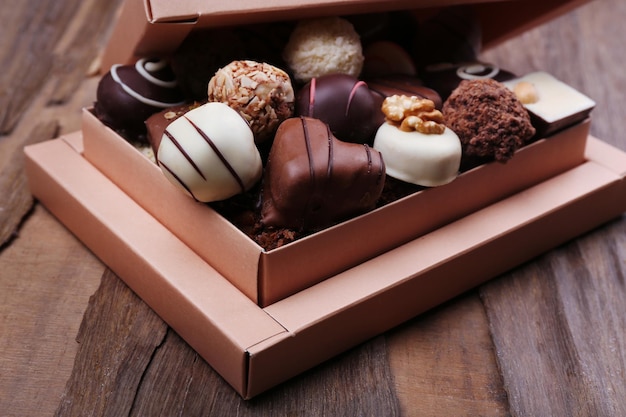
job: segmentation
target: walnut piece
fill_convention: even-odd
[[[382,110],[388,122],[397,126],[404,131],[416,131],[426,134],[443,134],[445,127],[443,123],[443,115],[440,111],[436,109],[433,101],[426,99],[421,99],[415,96],[393,95],[385,99],[382,105]]]

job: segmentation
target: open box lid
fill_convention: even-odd
[[[297,2],[290,0],[269,0],[262,2],[251,0],[235,0],[226,2],[199,0],[172,1],[168,0],[126,0],[123,6],[107,47],[102,57],[102,70],[107,71],[112,64],[133,62],[138,57],[161,55],[175,49],[194,28],[208,28],[332,15],[358,14],[397,10],[424,10],[425,14],[448,5],[472,5],[482,23],[483,47],[490,47],[554,18],[591,0],[301,0]]]

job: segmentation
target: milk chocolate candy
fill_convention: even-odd
[[[385,167],[381,154],[367,145],[342,142],[334,137],[326,124],[319,120],[306,117],[294,117],[283,122],[276,133],[263,180],[262,203],[262,221],[266,226],[287,227],[299,230],[316,230],[347,218],[373,209],[382,192],[385,180]]]
[[[329,125],[333,134],[342,141],[358,143],[371,143],[374,135],[382,120],[380,109],[380,101],[376,99],[365,82],[359,80],[349,75],[341,74],[332,74],[316,78],[314,78],[298,92],[296,102],[296,115],[316,118]]]

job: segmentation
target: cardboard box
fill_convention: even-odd
[[[549,138],[538,141],[522,149],[506,164],[495,163],[483,165],[464,173],[447,185],[421,191],[378,209],[273,250],[266,251],[208,206],[194,201],[169,182],[157,166],[112,130],[103,126],[88,109],[83,114],[84,153],[86,158],[126,193],[252,300],[262,306],[269,305],[338,273],[497,201],[578,165],[584,161],[585,144],[589,130],[590,120],[571,127]]]
[[[277,250],[266,253],[227,221],[204,205],[194,203],[165,180],[156,167],[85,109],[83,131],[26,148],[26,168],[32,193],[194,348],[243,398],[250,398],[351,347],[397,325],[545,251],[620,215],[626,208],[626,153],[588,136],[589,120],[523,149],[506,165],[488,164],[464,174],[448,186],[427,190]],[[472,4],[477,0],[323,0],[299,2],[295,9],[291,0],[273,0],[260,6],[252,0],[226,3],[189,0],[182,4],[159,0],[127,0],[104,58],[104,71],[112,64],[132,61],[136,56],[174,49],[193,28],[320,15],[416,8],[425,13],[449,4]],[[474,6],[484,24],[484,44],[492,45],[585,2],[580,0],[519,0],[484,2]],[[409,211],[430,208],[439,216],[409,223]],[[270,278],[275,274],[290,278],[309,268],[315,273],[287,284]],[[353,242],[367,241],[374,228],[379,242],[354,248]],[[320,259],[319,248],[337,239],[343,239]],[[213,238],[200,238],[194,231],[199,223]],[[460,189],[476,188],[477,194],[459,199]],[[505,10],[509,19],[493,19]],[[390,219],[402,219],[401,223],[389,227]],[[173,214],[180,211],[187,220]]]
[[[327,359],[398,324],[622,213],[626,208],[626,154],[594,138],[587,140],[585,162],[524,190],[264,308],[255,304],[83,157],[81,133],[25,148],[27,173],[33,194],[117,274],[245,398],[250,398]]]

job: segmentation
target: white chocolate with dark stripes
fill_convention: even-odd
[[[234,110],[224,103],[207,103],[186,113],[168,125],[161,140],[158,151],[158,163],[167,178],[198,201],[207,202],[224,200],[246,191],[260,180],[262,173],[262,161],[258,150],[255,145],[252,131],[244,119]]]

